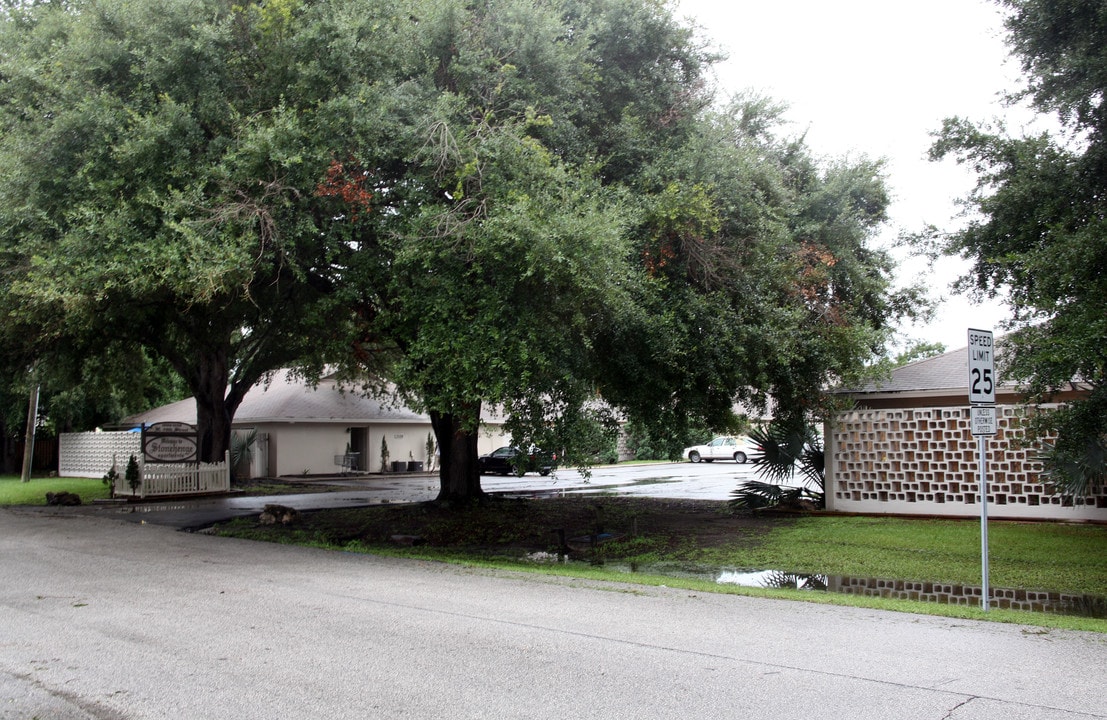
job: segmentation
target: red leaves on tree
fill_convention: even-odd
[[[654,249],[646,249],[642,251],[642,258],[647,272],[651,277],[655,277],[658,273],[677,257],[677,253],[671,241],[663,241]]]
[[[316,195],[320,197],[336,197],[342,200],[349,209],[350,220],[356,221],[361,213],[370,211],[373,193],[365,188],[371,176],[368,172],[334,160],[329,164],[325,181],[319,184],[316,189]]]

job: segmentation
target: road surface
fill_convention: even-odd
[[[769,600],[517,574],[181,533],[163,525],[123,522],[116,516],[0,509],[0,718],[75,720],[338,718],[674,718],[882,718],[936,720],[1072,720],[1107,717],[1107,641],[1100,635]]]

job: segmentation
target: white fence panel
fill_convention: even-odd
[[[178,495],[226,492],[230,490],[230,461],[228,452],[223,463],[205,464],[142,464],[141,469],[141,483],[138,489],[139,497],[149,497],[163,495]],[[119,491],[126,492],[130,488],[119,488]]]

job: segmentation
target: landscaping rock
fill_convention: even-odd
[[[259,518],[259,523],[263,525],[271,525],[275,524],[290,525],[300,520],[300,513],[294,508],[276,504],[266,504]]]
[[[63,506],[78,506],[82,504],[80,496],[74,493],[68,492],[58,492],[60,493],[46,492],[46,500],[48,505]]]

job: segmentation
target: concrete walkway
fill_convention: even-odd
[[[0,509],[0,718],[75,720],[339,718],[675,718],[872,718],[904,720],[1066,720],[1107,717],[1107,639],[1099,635],[806,604],[517,574],[218,538],[107,518]]]

